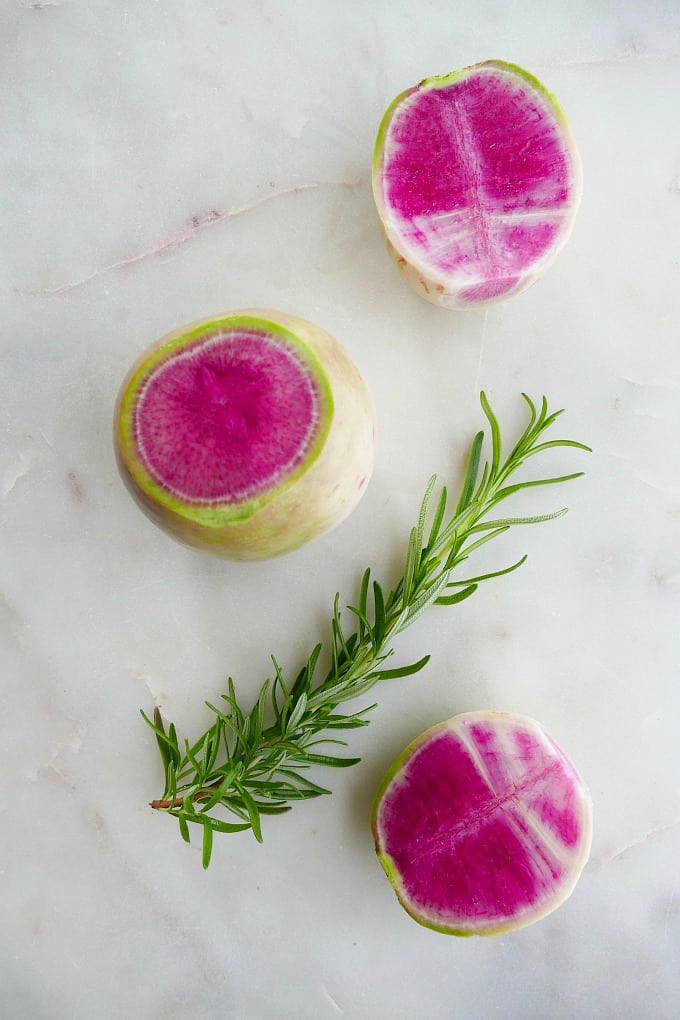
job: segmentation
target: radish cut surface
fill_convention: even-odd
[[[421,924],[454,935],[490,935],[526,926],[554,910],[571,893],[589,856],[592,828],[591,798],[575,767],[538,722],[525,717],[497,712],[474,712],[454,717],[419,736],[392,766],[377,793],[372,821],[376,852],[402,906]]]
[[[133,412],[133,427],[141,460],[151,476],[173,496],[197,505],[227,504],[240,507],[278,484],[295,472],[327,432],[331,406],[330,394],[318,366],[295,345],[294,338],[282,332],[245,325],[216,329],[214,337],[204,334],[152,368],[139,389]]]
[[[355,506],[370,476],[373,462],[374,424],[372,402],[358,371],[340,345],[319,327],[283,313],[244,311],[193,324],[163,339],[138,361],[123,384],[116,409],[115,445],[123,478],[144,510],[159,524],[179,538],[226,556],[241,559],[265,558],[287,552],[333,527]]]
[[[523,290],[538,278],[569,237],[581,195],[581,165],[565,119],[553,96],[532,76],[516,66],[500,61],[488,61],[448,75],[429,78],[398,96],[386,112],[377,137],[373,166],[373,192],[390,250],[409,281],[428,301],[452,308],[468,308],[492,303]]]

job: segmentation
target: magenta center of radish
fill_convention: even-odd
[[[518,729],[502,737],[489,726],[470,726],[464,734],[445,731],[422,744],[386,793],[379,820],[384,852],[392,858],[410,905],[432,919],[442,915],[466,921],[495,920],[520,916],[543,902],[567,873],[569,859],[580,833],[572,767],[557,748],[548,748],[536,738]]]
[[[140,458],[155,481],[182,500],[195,503],[233,503],[251,500],[276,485],[302,463],[318,431],[321,397],[311,370],[298,353],[277,339],[255,331],[240,330],[214,336],[170,357],[151,373],[140,390],[135,416],[136,435]]]
[[[571,159],[553,110],[519,81],[504,74],[481,71],[445,87],[415,89],[393,116],[385,145],[384,194],[405,242],[426,254],[429,263],[446,273],[461,272],[480,279],[465,296],[470,301],[490,299],[511,290],[524,272],[549,252],[562,225],[564,212],[571,199]]]

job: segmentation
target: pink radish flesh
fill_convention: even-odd
[[[273,485],[301,463],[315,433],[319,417],[320,395],[308,370],[292,352],[261,333],[236,331],[184,351],[162,364],[147,380],[138,399],[135,421],[141,459],[156,480],[181,499],[196,502],[233,502],[249,499]]]
[[[527,925],[552,910],[570,893],[590,850],[590,798],[575,767],[538,724],[522,717],[488,712],[462,715],[432,729],[415,741],[389,773],[377,798],[373,824],[377,852],[402,904],[420,923],[455,934],[490,934]]]
[[[378,139],[374,169],[374,188],[378,210],[394,253],[416,272],[415,283],[431,301],[453,307],[466,307],[493,302],[530,284],[567,239],[580,197],[580,164],[564,121],[552,97],[529,74],[502,62],[489,62],[444,77],[428,79],[399,97],[386,113]]]

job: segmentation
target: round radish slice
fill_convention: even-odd
[[[462,714],[430,729],[414,741],[392,766],[379,789],[373,811],[372,823],[377,855],[403,907],[419,924],[453,935],[490,935],[517,929],[542,918],[562,903],[571,893],[588,858],[592,830],[590,797],[577,770],[539,723],[522,716],[488,711]]]
[[[115,412],[115,450],[123,478],[144,511],[159,525],[181,540],[232,559],[264,559],[291,551],[337,525],[357,505],[371,474],[374,456],[374,414],[371,398],[358,370],[339,344],[321,328],[287,314],[253,310],[233,313],[190,325],[162,339],[134,365],[121,388]]]
[[[377,137],[373,165],[373,191],[390,251],[412,286],[431,302],[450,308],[470,308],[491,303],[522,291],[538,278],[568,239],[581,195],[581,164],[564,116],[553,97],[532,75],[506,62],[489,61],[446,75],[430,78],[396,97],[384,116]]]

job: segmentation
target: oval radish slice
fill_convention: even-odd
[[[372,823],[377,855],[403,907],[420,924],[452,935],[489,935],[521,928],[549,914],[570,895],[589,856],[593,813],[589,794],[575,767],[538,723],[523,716],[487,711],[461,714],[423,733],[397,758],[380,786],[373,810]]]
[[[115,448],[122,476],[141,507],[155,522],[181,540],[233,559],[262,559],[289,552],[334,527],[357,505],[371,474],[374,456],[374,413],[370,395],[354,363],[335,340],[319,327],[288,314],[256,310],[236,312],[190,325],[162,339],[133,366],[121,388],[115,412]]]
[[[565,119],[554,98],[530,73],[502,61],[489,61],[446,75],[430,78],[398,96],[385,113],[378,133],[373,163],[373,192],[390,251],[412,286],[431,302],[450,308],[468,308],[489,304],[522,291],[539,277],[569,237],[582,193],[580,160]]]

